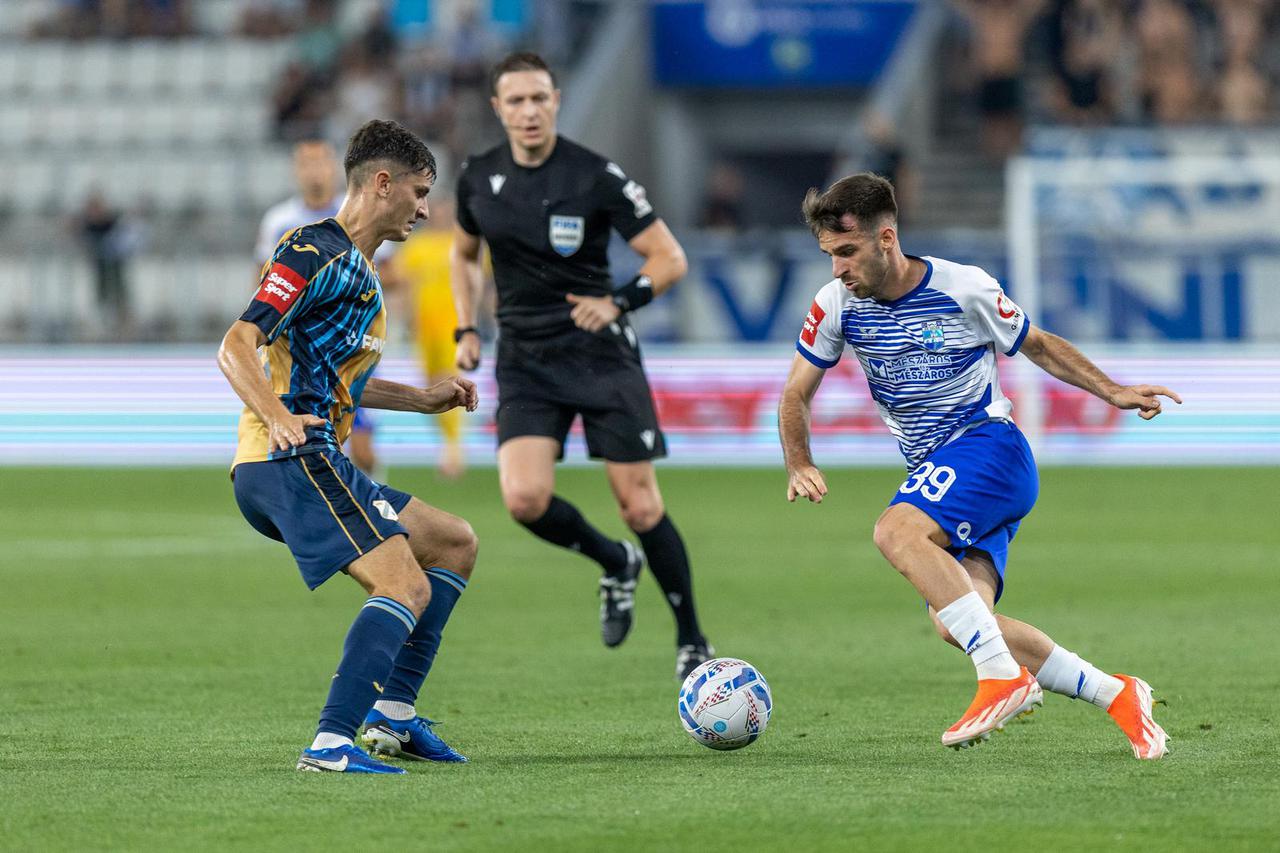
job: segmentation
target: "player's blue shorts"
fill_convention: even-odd
[[[352,430],[355,431],[372,433],[375,429],[376,425],[376,421],[372,413],[367,409],[363,407],[357,407],[354,413],[352,424]]]
[[[1011,422],[991,421],[973,428],[959,438],[937,449],[909,475],[889,505],[908,503],[922,510],[940,525],[950,538],[949,552],[961,561],[970,549],[989,553],[998,575],[996,601],[1002,593],[1009,546],[1017,531],[1021,519],[1030,512],[1037,498],[1039,485],[1038,474],[1030,448],[1020,430]]]
[[[308,587],[313,589],[391,536],[408,535],[397,516],[410,501],[411,495],[372,481],[341,453],[329,450],[269,461],[237,464],[233,473],[235,498],[243,515],[257,531],[288,546]]]

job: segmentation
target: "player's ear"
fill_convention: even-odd
[[[499,106],[499,100],[497,96],[491,96],[490,101],[491,107],[501,124],[502,118]]]
[[[385,197],[389,195],[392,181],[391,173],[385,169],[380,169],[374,175],[373,179],[375,191],[381,196]]]

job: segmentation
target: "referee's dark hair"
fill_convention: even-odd
[[[550,76],[553,88],[557,87],[554,73],[540,55],[532,52],[515,52],[506,56],[493,67],[490,73],[490,83],[492,95],[496,96],[498,81],[502,75],[510,72],[527,71],[544,71]]]
[[[859,173],[839,179],[824,192],[812,187],[806,195],[802,207],[804,218],[815,237],[822,231],[841,233],[848,231],[841,221],[846,214],[852,214],[862,228],[872,227],[883,217],[888,216],[896,222],[898,210],[892,185],[887,179],[872,173]]]
[[[372,166],[381,163],[392,163],[412,172],[427,171],[434,180],[436,173],[436,160],[426,144],[413,133],[394,121],[370,120],[359,128],[350,140],[344,160],[344,169],[349,184],[359,184],[368,179]]]

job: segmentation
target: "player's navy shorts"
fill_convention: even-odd
[[[909,475],[889,505],[908,503],[922,510],[940,525],[950,538],[948,551],[961,561],[970,550],[979,550],[989,554],[998,576],[996,600],[1002,595],[1009,545],[1018,530],[1020,520],[1030,512],[1037,498],[1039,485],[1037,469],[1030,448],[1020,430],[1012,422],[990,421],[971,429],[959,438],[937,449]]]
[[[498,386],[497,434],[499,445],[510,439],[525,436],[546,436],[560,442],[559,457],[563,458],[565,441],[576,416],[581,415],[589,456],[616,462],[639,462],[666,456],[666,445],[633,332],[625,326],[623,332],[593,334],[578,330],[535,341],[502,336],[498,344],[495,373]]]
[[[373,432],[376,426],[376,420],[370,411],[363,407],[357,407],[354,413],[352,424],[352,431],[369,432]]]
[[[340,452],[326,450],[272,461],[240,463],[233,471],[235,498],[243,515],[256,530],[268,537],[287,544],[308,587],[314,589],[385,540],[396,535],[409,536],[397,517],[411,499],[411,495],[373,481]]]

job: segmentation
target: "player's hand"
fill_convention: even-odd
[[[301,415],[289,413],[282,418],[272,421],[268,426],[268,435],[269,441],[268,452],[287,451],[306,442],[306,428],[326,425],[325,420],[310,414]]]
[[[594,333],[606,328],[620,317],[622,312],[610,297],[602,297],[586,296],[570,293],[565,298],[574,305],[570,316],[578,328]]]
[[[789,471],[789,481],[787,493],[787,500],[792,503],[799,497],[803,497],[813,503],[821,503],[828,491],[823,475],[817,467],[812,465],[806,465]]]
[[[424,414],[439,414],[458,407],[463,407],[469,412],[475,411],[478,405],[478,394],[476,384],[472,381],[462,377],[454,376],[433,385],[424,390],[426,400],[423,410]]]
[[[457,343],[455,363],[459,369],[469,371],[474,370],[479,366],[481,358],[481,340],[479,335],[474,333],[467,333],[462,336],[461,340]]]
[[[1110,395],[1108,402],[1115,407],[1126,410],[1138,409],[1139,417],[1149,421],[1162,412],[1160,396],[1164,396],[1181,405],[1182,401],[1177,393],[1163,386],[1148,385],[1120,386]]]

